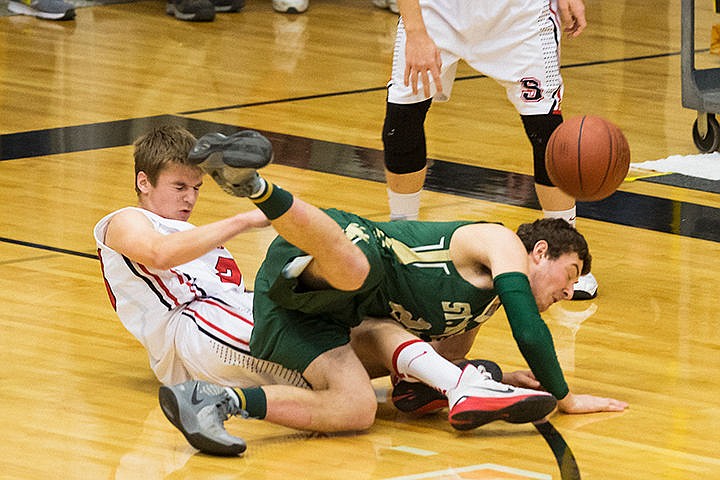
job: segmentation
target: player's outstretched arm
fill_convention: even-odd
[[[584,394],[576,395],[571,392],[566,397],[558,401],[558,408],[560,412],[571,414],[578,414],[600,412],[621,412],[630,406],[627,402],[622,401],[611,398],[600,397]]]
[[[251,229],[269,225],[267,218],[257,209],[189,230],[163,235],[156,231],[146,216],[139,211],[130,209],[119,213],[113,217],[108,227],[104,241],[107,246],[136,262],[158,269],[168,269],[193,260],[221,245],[240,233]]]

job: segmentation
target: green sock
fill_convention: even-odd
[[[290,193],[272,183],[265,182],[265,188],[256,194],[253,194],[250,199],[266,216],[270,220],[276,219],[289,210],[293,203],[294,198]]]
[[[267,412],[267,401],[265,393],[261,387],[253,387],[251,388],[235,388],[233,389],[239,397],[240,405],[240,409],[247,411],[250,418],[264,419]]]

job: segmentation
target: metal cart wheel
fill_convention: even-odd
[[[715,116],[711,114],[706,114],[706,122],[702,122],[701,118],[695,120],[692,130],[693,140],[696,146],[701,152],[706,153],[712,152],[720,149],[720,125]],[[706,123],[706,128],[701,129],[698,122]],[[704,135],[700,133],[700,130],[705,130]]]

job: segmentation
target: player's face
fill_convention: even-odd
[[[530,283],[539,311],[544,312],[554,303],[563,300],[572,298],[574,283],[578,280],[582,267],[582,262],[576,253],[566,253],[555,259],[550,259],[547,255],[542,255],[531,264],[530,271]]]
[[[188,220],[197,201],[202,183],[203,172],[199,169],[183,165],[173,165],[159,173],[155,186],[149,184],[142,201],[143,207],[165,218],[184,221]]]

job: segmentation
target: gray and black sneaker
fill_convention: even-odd
[[[211,0],[214,6],[216,13],[231,13],[240,11],[245,5],[245,0]]]
[[[168,0],[166,7],[166,13],[174,17],[179,20],[188,21],[214,21],[216,8],[211,0]]]
[[[206,134],[199,139],[188,155],[189,160],[197,165],[215,181],[223,190],[232,195],[240,197],[248,197],[262,188],[262,182],[257,174],[256,170],[269,164],[273,158],[273,152],[272,145],[268,139],[256,131],[246,130],[228,136],[218,133]]]
[[[75,18],[76,13],[73,5],[62,0],[8,0],[7,9],[11,12],[49,20],[70,20]]]
[[[161,386],[159,390],[159,401],[162,411],[168,419],[185,437],[192,446],[204,453],[220,456],[232,456],[242,454],[246,449],[246,442],[242,439],[231,435],[224,429],[224,423],[231,415],[240,415],[244,413],[233,400],[225,387],[201,381],[190,381],[172,386]]]

